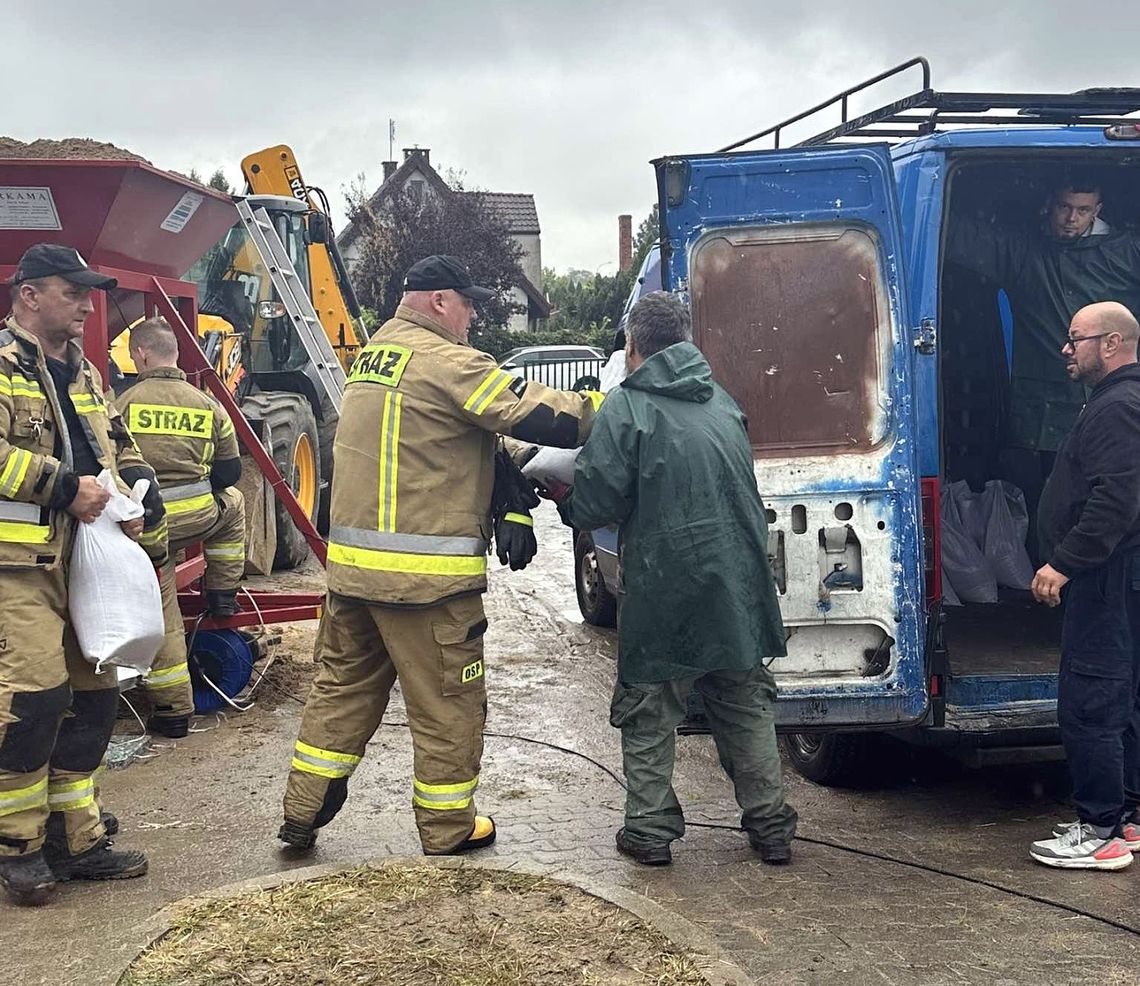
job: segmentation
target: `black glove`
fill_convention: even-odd
[[[508,512],[495,526],[494,534],[498,558],[501,564],[509,564],[512,571],[524,569],[537,553],[537,543],[533,530],[533,521],[528,513]]]
[[[530,483],[513,461],[504,448],[495,453],[495,482],[492,500],[492,513],[497,554],[501,564],[509,564],[512,570],[521,570],[531,561],[537,552],[537,544],[529,511],[541,502]]]

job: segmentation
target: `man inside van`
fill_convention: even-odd
[[[1064,868],[1119,869],[1130,864],[1133,850],[1140,851],[1140,365],[1136,362],[1140,328],[1135,317],[1119,302],[1090,305],[1075,313],[1062,353],[1068,377],[1092,389],[1089,399],[1060,450],[1040,501],[1039,538],[1049,560],[1036,572],[1031,588],[1037,600],[1053,607],[1064,601],[1057,717],[1072,781],[1078,820],[1055,827],[1053,838],[1033,843],[1030,855],[1045,865]]]
[[[1101,301],[1118,301],[1134,312],[1140,310],[1140,237],[1113,229],[1100,216],[1103,204],[1099,186],[1091,180],[1076,178],[1054,189],[1048,198],[1044,223],[1039,230],[1002,228],[993,223],[962,217],[950,222],[945,258],[994,281],[1008,294],[1013,315],[1013,340],[1008,419],[999,458],[1000,476],[1023,489],[1030,516],[1032,543],[1037,502],[1058,450],[1086,399],[1083,384],[1066,375],[1064,363],[1057,359],[1057,351],[1064,341],[1063,331],[1079,308]]]

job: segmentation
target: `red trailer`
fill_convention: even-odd
[[[250,424],[203,354],[197,337],[197,287],[182,277],[239,219],[231,197],[182,177],[134,160],[94,160],[0,159],[0,282],[9,280],[23,251],[39,242],[65,244],[78,250],[94,270],[117,279],[118,287],[113,292],[94,292],[95,311],[85,326],[84,354],[108,380],[109,343],[137,319],[157,314],[167,318],[179,339],[181,367],[192,382],[211,391],[231,416],[239,441],[258,466],[322,565],[327,547]],[[178,567],[179,598],[187,631],[236,631],[239,627],[317,618],[320,610],[321,595],[251,591],[245,612],[221,620],[203,616],[202,578],[205,566],[200,550],[191,549],[185,562]],[[241,651],[238,634],[202,635],[204,641]],[[0,296],[0,318],[8,312],[7,294]]]

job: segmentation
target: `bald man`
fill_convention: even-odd
[[[1130,864],[1133,850],[1140,851],[1140,365],[1136,362],[1140,327],[1131,312],[1118,302],[1104,302],[1083,307],[1073,317],[1062,353],[1069,377],[1091,389],[1090,397],[1061,447],[1039,504],[1038,532],[1047,562],[1037,571],[1031,587],[1035,599],[1052,607],[1064,602],[1057,718],[1072,780],[1078,819],[1054,827],[1053,838],[1033,843],[1030,855],[1044,865],[1078,869],[1119,869]]]

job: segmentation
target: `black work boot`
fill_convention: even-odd
[[[176,739],[187,737],[189,730],[190,716],[154,716],[148,717],[147,728],[149,732],[168,738]]]
[[[72,855],[49,843],[45,843],[45,858],[55,879],[60,882],[75,880],[90,880],[95,881],[129,879],[143,876],[148,870],[148,860],[142,852],[135,850],[117,850],[112,847],[112,841],[105,836],[83,853]]]
[[[206,610],[212,617],[225,617],[234,615],[243,611],[236,601],[236,589],[230,590],[206,590]]]
[[[790,842],[785,840],[763,840],[755,833],[749,830],[748,835],[750,845],[758,854],[762,862],[771,865],[784,865],[791,862],[792,854]]]
[[[20,906],[40,906],[49,902],[56,893],[56,879],[46,863],[42,851],[37,851],[14,856],[0,856],[0,885],[8,894],[12,902]]]
[[[302,852],[307,852],[314,847],[316,840],[316,827],[302,823],[285,820],[278,833],[278,838],[290,848]]]
[[[633,841],[627,836],[624,826],[616,834],[616,844],[618,851],[644,865],[653,866],[669,865],[672,861],[671,850],[667,842],[656,844],[640,844]]]

